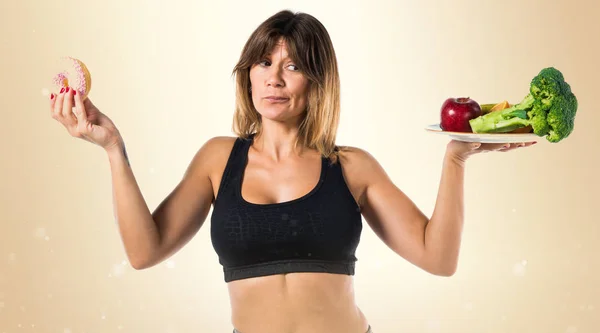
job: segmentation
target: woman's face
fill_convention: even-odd
[[[264,118],[276,121],[288,121],[299,116],[305,111],[308,101],[308,81],[301,71],[292,60],[288,58],[288,52],[284,41],[280,40],[271,52],[264,57],[259,63],[252,66],[250,70],[251,93],[253,102],[256,109],[261,115]]]

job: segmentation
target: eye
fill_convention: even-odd
[[[300,70],[299,67],[293,64],[291,64],[287,67],[290,68],[288,67],[293,67],[292,71],[298,71]]]
[[[270,62],[267,60],[261,60],[258,64],[262,66],[270,66]]]

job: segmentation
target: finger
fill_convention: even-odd
[[[86,97],[85,101],[84,99],[83,102],[83,106],[84,106],[86,110],[88,110],[95,107],[93,103],[92,102],[89,97]]]
[[[538,142],[522,142],[518,143],[515,143],[510,146],[510,148],[500,150],[504,152],[514,150],[519,148],[526,147],[530,146]]]
[[[73,90],[69,87],[67,87],[65,92],[64,94],[63,105],[62,114],[66,124],[71,125],[77,124],[76,123],[76,119],[72,113],[73,111]]]
[[[54,110],[54,107],[56,99],[56,95],[53,93],[51,93],[49,99],[50,109],[50,113],[52,114]]]
[[[81,95],[79,94],[75,94],[74,96],[75,108],[75,115],[78,121],[78,124],[81,124],[86,125],[88,120],[87,117],[86,108],[83,101],[81,99]]]
[[[517,148],[530,146],[536,143],[537,142],[518,142],[520,143],[516,143],[512,144],[511,149],[515,149]]]
[[[481,150],[490,151],[494,151],[502,149],[506,149],[507,144],[509,147],[510,145],[511,144],[503,143],[485,143],[481,145]]]
[[[520,147],[517,145],[508,145],[507,148],[501,148],[496,151],[501,152],[508,152],[516,149]]]
[[[509,149],[505,149],[504,151],[508,150],[512,150],[520,148],[527,147],[531,146],[537,143],[538,142],[523,142],[519,143],[514,144],[514,146]]]
[[[471,150],[475,150],[481,147],[482,145],[481,143],[477,142],[470,142],[468,145],[468,146]]]
[[[495,145],[494,150],[506,151],[507,150],[512,148],[513,146],[513,144],[507,143],[502,143],[504,144],[499,144]]]
[[[62,88],[58,94],[55,98],[54,106],[52,116],[55,119],[63,123],[62,110],[64,96],[64,92],[65,88]]]
[[[88,120],[87,110],[84,101],[80,98],[82,98],[81,94],[75,93],[74,98],[75,107],[74,111],[77,122],[76,132],[78,137],[79,137],[90,142],[93,142],[89,139],[88,135],[91,130],[93,130],[94,125],[90,124]]]

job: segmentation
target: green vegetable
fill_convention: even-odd
[[[481,104],[480,107],[481,109],[483,114],[489,113],[494,106],[497,104],[493,103],[490,103],[492,104]]]
[[[552,66],[541,70],[538,75],[533,78],[530,84],[530,92],[520,103],[506,109],[485,114],[469,121],[473,133],[502,133],[509,132],[522,127],[531,126],[535,134],[541,137],[545,136],[548,141],[554,143],[561,141],[572,133],[574,126],[574,121],[578,105],[577,97],[572,93],[570,85],[565,81],[561,72]]]

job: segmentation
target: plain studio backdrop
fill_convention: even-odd
[[[116,123],[124,138],[135,175],[151,210],[176,186],[197,149],[212,136],[230,135],[234,101],[232,70],[249,35],[262,21],[283,8],[314,14],[331,33],[341,72],[342,110],[338,144],[365,148],[379,160],[395,183],[429,216],[434,207],[447,137],[426,132],[424,126],[439,122],[440,105],[448,97],[469,96],[480,103],[519,102],[528,92],[530,80],[543,68],[551,65],[561,70],[580,101],[573,135],[556,145],[541,139],[537,145],[507,153],[480,154],[468,159],[465,182],[466,220],[458,272],[451,278],[431,276],[397,256],[365,225],[357,255],[356,291],[358,304],[377,333],[600,333],[600,231],[598,214],[600,115],[598,104],[600,5],[595,1],[467,1],[182,1],[2,1],[0,12],[2,145],[0,219],[0,333],[30,332],[77,333],[135,332],[162,333],[231,331],[229,302],[220,264],[210,242],[210,220],[181,251],[153,268],[137,271],[128,264],[113,215],[110,170],[103,149],[73,137],[49,115],[48,102],[54,60],[66,55],[84,60],[94,77],[90,99]]]

